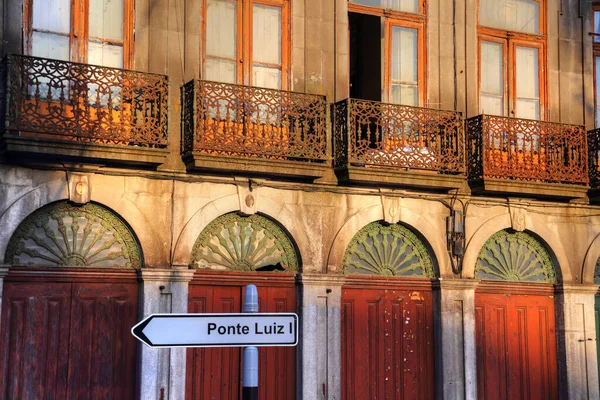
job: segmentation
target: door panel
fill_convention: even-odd
[[[399,283],[397,287],[387,288],[345,287],[342,292],[342,399],[428,399],[434,397],[433,372],[433,321],[431,289],[419,290],[408,290],[407,286]]]
[[[0,349],[5,349],[0,352],[0,398],[20,400],[45,398],[50,399],[62,399],[66,397],[68,363],[65,356],[68,352],[71,289],[70,284],[58,283],[13,283],[5,282],[3,292]]]
[[[137,321],[137,285],[134,274],[123,274],[132,283],[121,283],[113,279],[112,283],[89,283],[85,280],[103,280],[109,273],[95,276],[88,272],[83,280],[68,272],[63,276],[60,269],[54,267],[48,276],[20,271],[10,272],[4,283],[2,322],[0,333],[0,348],[9,350],[0,354],[0,399],[130,399],[135,397],[136,343],[129,330]],[[61,280],[66,282],[57,283],[50,280]],[[84,281],[79,283],[71,283],[77,280]]]
[[[269,279],[276,280],[272,277],[256,281],[242,274],[239,278],[227,281],[204,282],[192,281],[189,290],[188,313],[218,313],[241,312],[243,305],[243,294],[246,284],[256,283],[258,291],[260,312],[296,312],[296,297],[293,277],[285,278],[286,282],[282,285],[269,285]],[[241,390],[242,348],[202,348],[188,349],[187,356],[186,399],[240,399]],[[296,347],[259,347],[259,398],[264,400],[275,399],[295,399],[296,361]],[[255,280],[260,274],[253,274]],[[224,273],[225,277],[231,276]]]
[[[69,361],[69,398],[128,399],[134,397],[135,368],[135,340],[128,330],[137,323],[137,284],[76,283],[72,287],[71,323]]]
[[[478,376],[478,398],[483,399],[512,399],[516,398],[539,399],[550,399],[558,397],[554,296],[532,295],[515,295],[495,293],[477,293],[475,301],[476,311],[476,329]]]

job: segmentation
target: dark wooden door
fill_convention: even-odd
[[[260,312],[296,312],[296,292],[294,275],[272,274],[206,273],[199,270],[190,284],[189,291],[188,313],[218,313],[241,312],[245,285],[256,284],[258,291]],[[197,348],[187,350],[186,399],[211,400],[240,399],[241,385],[242,352],[241,348]],[[279,399],[296,399],[296,347],[259,347],[259,398],[264,400]]]
[[[482,287],[475,295],[478,389],[478,398],[483,399],[537,399],[544,400],[558,398],[558,389],[554,301],[552,286],[534,289],[521,286],[511,287],[507,285],[495,290],[490,285],[487,289],[482,282]]]
[[[349,278],[342,291],[342,399],[434,399],[433,325],[431,281],[427,280],[393,280],[369,279],[361,277],[356,279]]]
[[[136,344],[129,330],[137,321],[137,283],[134,271],[97,274],[89,273],[76,275],[72,269],[61,275],[60,269],[48,270],[37,270],[38,274],[32,275],[30,270],[11,270],[4,283],[0,337],[0,349],[11,349],[0,353],[0,399],[133,399],[135,394]]]

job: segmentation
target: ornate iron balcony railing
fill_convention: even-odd
[[[587,132],[588,141],[589,163],[589,168],[590,186],[595,189],[600,188],[600,129],[595,129]]]
[[[467,120],[468,159],[469,179],[496,179],[530,181],[549,183],[585,184],[589,183],[588,172],[587,145],[583,126],[486,115],[481,115]]]
[[[182,150],[183,154],[200,153],[211,155],[268,158],[297,161],[324,162],[328,159],[327,142],[327,105],[325,96],[198,80],[189,82],[182,87],[182,106],[183,110],[182,123]]]
[[[2,128],[6,131],[19,132],[19,135],[72,141],[152,148],[167,148],[167,108],[168,82],[166,76],[99,66],[17,55],[10,55],[3,60],[2,73]]]
[[[335,129],[334,134],[334,147],[336,168],[349,164],[364,166],[381,166],[405,169],[417,169],[456,174],[463,173],[465,169],[463,121],[460,112],[397,105],[357,99],[348,99],[334,104]]]

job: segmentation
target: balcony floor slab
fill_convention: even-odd
[[[31,161],[84,162],[97,163],[105,165],[123,165],[155,167],[164,163],[168,154],[168,149],[160,149],[131,146],[123,146],[85,142],[80,142],[23,136],[16,136],[5,134],[2,138],[3,151],[10,158],[17,158],[21,160]]]
[[[312,180],[320,178],[324,176],[329,166],[326,162],[321,163],[313,162],[294,161],[275,159],[269,159],[254,157],[213,155],[198,153],[191,153],[183,156],[183,160],[187,167],[188,171],[205,172],[231,175],[232,173],[236,174],[252,176],[272,176],[290,178],[294,178],[304,180]]]
[[[468,181],[473,194],[512,195],[517,195],[526,197],[541,198],[564,199],[581,199],[586,197],[590,186],[582,185],[559,183],[551,183],[524,181],[485,178],[483,179],[475,179]]]

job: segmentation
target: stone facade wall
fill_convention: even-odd
[[[144,255],[145,268],[188,267],[192,246],[206,225],[216,218],[229,212],[240,211],[246,214],[261,213],[285,228],[298,248],[302,261],[302,272],[314,274],[341,273],[341,260],[351,238],[364,226],[375,221],[400,222],[410,227],[422,236],[433,252],[441,278],[473,278],[476,258],[485,241],[497,231],[508,228],[531,231],[545,243],[559,266],[560,281],[567,283],[593,283],[594,268],[599,250],[596,242],[600,236],[600,218],[596,207],[582,204],[555,203],[532,200],[457,196],[387,189],[354,188],[311,184],[297,184],[260,180],[195,177],[180,175],[131,176],[117,173],[89,173],[91,201],[107,206],[128,222],[139,239]],[[25,217],[45,204],[69,198],[67,174],[63,171],[46,171],[2,165],[0,169],[0,222],[4,228],[0,241],[0,254],[3,258],[10,235]],[[466,248],[462,275],[453,274],[446,246],[446,219],[453,201],[457,210],[460,203],[465,206]],[[249,195],[253,198],[252,206],[248,206],[246,200]]]

